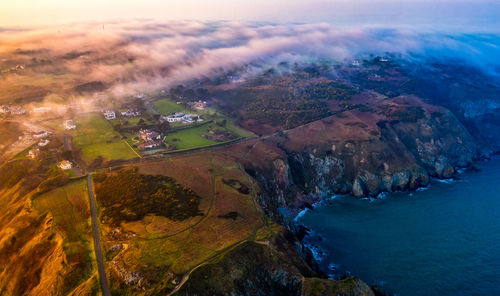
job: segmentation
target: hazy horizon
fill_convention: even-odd
[[[136,1],[128,0],[121,1],[115,0],[102,1],[92,0],[81,2],[71,2],[59,0],[50,0],[42,2],[30,0],[22,0],[3,4],[0,13],[0,27],[24,27],[46,25],[57,25],[82,22],[103,22],[148,19],[159,21],[176,20],[191,20],[212,21],[216,20],[239,21],[252,21],[278,23],[314,23],[325,22],[339,26],[368,26],[407,27],[427,29],[481,31],[498,31],[498,11],[500,11],[500,3],[490,0],[480,1],[464,0],[460,1],[440,0],[436,1],[418,0],[396,1],[392,0],[378,1],[359,0],[355,1],[339,0],[334,1],[314,0],[304,3],[298,0],[286,1],[278,0],[271,3],[262,0],[248,1],[237,0],[233,1],[219,0],[212,1],[186,0],[174,0],[167,3],[155,0]]]

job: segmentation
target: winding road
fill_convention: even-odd
[[[95,204],[95,200],[92,188],[92,182],[91,173],[87,172],[86,171],[88,179],[88,191],[90,208],[91,212],[92,224],[92,229],[93,233],[95,254],[98,267],[98,271],[101,284],[102,291],[104,296],[111,296],[106,276],[103,258],[101,245],[100,240],[100,236],[98,226],[97,213]]]

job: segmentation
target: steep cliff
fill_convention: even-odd
[[[481,152],[470,134],[451,112],[441,107],[425,104],[420,98],[413,96],[403,96],[382,100],[371,106],[349,110],[338,114],[259,141],[248,147],[248,152],[240,160],[261,183],[268,194],[263,203],[276,208],[296,208],[327,195],[336,194],[351,194],[355,196],[377,195],[382,192],[391,192],[399,190],[412,190],[428,184],[430,177],[449,178],[455,174],[457,168],[466,167],[476,158],[480,157]]]
[[[85,184],[82,180],[76,180],[68,184],[42,194],[37,194],[40,182],[47,177],[45,171],[38,162],[29,160],[20,160],[7,163],[0,168],[0,205],[3,210],[0,214],[0,295],[95,295],[98,288],[98,281],[95,275],[94,263],[90,252],[89,225],[88,221],[89,217]]]

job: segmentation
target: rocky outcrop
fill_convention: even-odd
[[[327,295],[352,295],[367,296],[374,295],[372,290],[365,284],[358,279],[348,279],[341,281],[337,281],[315,278],[316,274],[303,260],[296,251],[293,237],[289,234],[282,233],[274,237],[270,244],[260,244],[253,242],[248,242],[243,244],[227,254],[220,261],[202,266],[191,274],[189,279],[179,291],[177,295],[292,295],[324,295],[316,293],[316,284],[320,281],[331,290],[335,287],[340,294],[323,294]]]
[[[375,294],[371,288],[359,279],[355,277],[335,281],[317,278],[309,278],[305,279],[303,286],[303,295],[310,296],[355,296],[374,296]]]

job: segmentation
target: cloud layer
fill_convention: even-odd
[[[281,25],[262,23],[182,21],[158,22],[143,19],[130,22],[123,22],[74,24],[64,27],[48,27],[41,29],[0,29],[0,54],[6,60],[26,57],[39,71],[71,73],[79,82],[99,80],[113,86],[112,91],[116,96],[138,91],[148,91],[175,85],[184,81],[208,76],[252,63],[270,64],[282,61],[295,62],[305,62],[317,59],[326,59],[339,62],[372,54],[394,53],[406,58],[415,58],[457,59],[465,61],[494,73],[499,72],[500,36],[493,34],[444,34],[436,32],[418,32],[411,30],[362,27],[340,28],[326,23]]]

